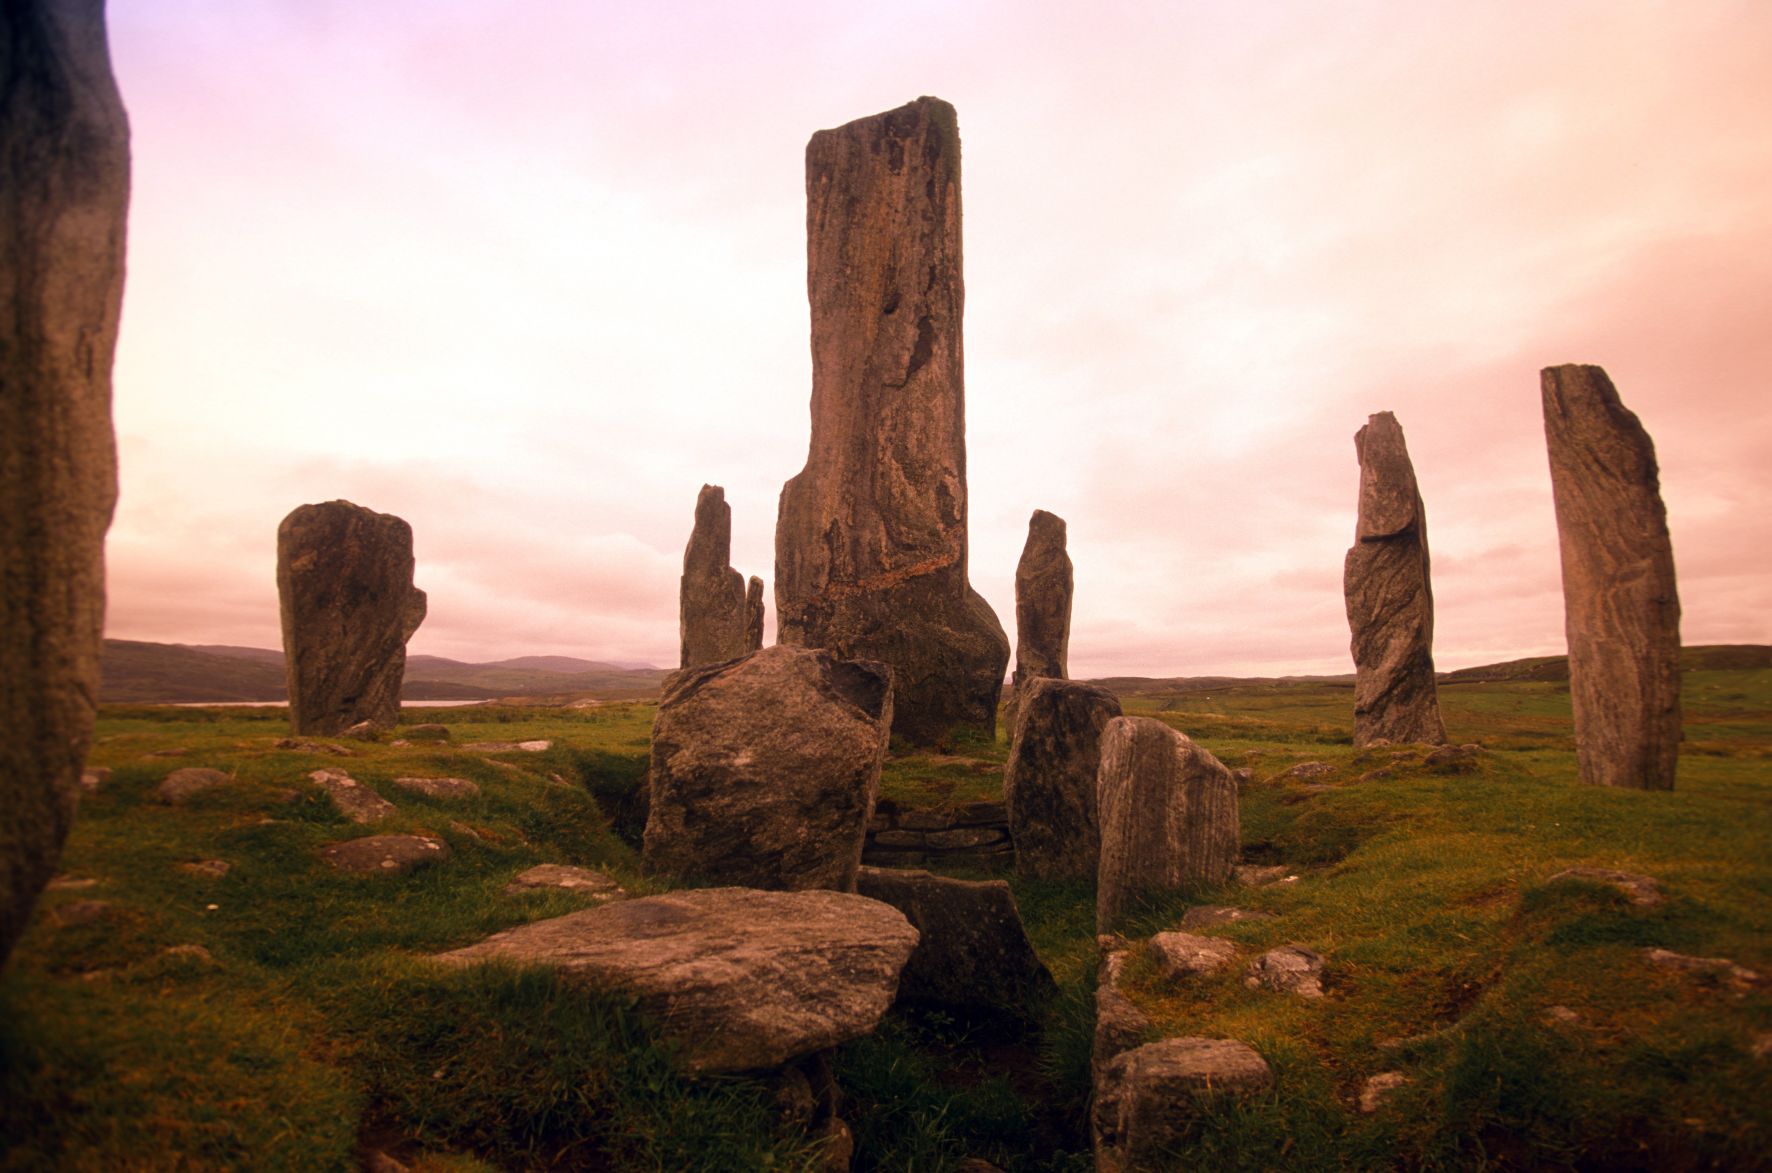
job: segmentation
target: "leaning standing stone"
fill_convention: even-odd
[[[948,103],[927,96],[900,108],[813,135],[807,149],[808,244],[813,370],[810,447],[806,466],[783,487],[778,513],[775,584],[779,643],[828,649],[840,658],[886,662],[894,671],[894,732],[918,744],[932,744],[960,724],[992,734],[1009,651],[1008,640],[988,603],[970,586],[962,345],[960,146],[955,112]]]
[[[869,819],[876,799],[892,713],[892,679],[885,665],[841,660],[826,652],[776,645],[743,659],[681,671],[668,681],[653,724],[649,776],[650,807],[644,835],[643,862],[646,871],[765,889],[828,888],[853,892]]]
[[[1097,931],[1105,931],[1143,895],[1171,891],[1191,883],[1216,884],[1229,879],[1239,854],[1238,788],[1228,769],[1215,757],[1172,728],[1150,717],[1117,717],[1107,723],[1102,734],[1098,792],[1101,845],[1097,890]]]
[[[1603,368],[1568,364],[1541,372],[1543,408],[1561,556],[1575,741],[1582,780],[1592,784],[1648,789],[1673,789],[1680,732],[1679,607],[1671,548],[1653,444],[1635,415],[1625,408]]]
[[[680,591],[681,664],[685,668],[733,659],[755,649],[748,647],[749,617],[746,581],[730,564],[731,511],[721,486],[703,485],[696,501],[694,527],[685,551]]]
[[[277,572],[291,720],[295,734],[336,734],[362,722],[386,729],[397,724],[407,642],[426,616],[426,594],[413,586],[414,559],[411,527],[400,518],[340,500],[297,507],[279,524]]]
[[[23,930],[39,891],[53,874],[71,820],[94,719],[104,607],[104,540],[116,498],[116,463],[111,418],[112,367],[123,285],[129,163],[127,119],[111,72],[101,0],[0,4],[0,312],[0,730],[0,965]]]
[[[1111,692],[1091,684],[1036,677],[1020,689],[1013,740],[1005,771],[1004,793],[1017,870],[1024,875],[1049,878],[1095,876],[1100,846],[1097,795],[1101,733],[1109,721],[1121,715],[1121,705]]]
[[[1354,437],[1361,470],[1356,540],[1344,563],[1344,592],[1356,671],[1354,744],[1416,742],[1438,744],[1446,740],[1438,705],[1432,654],[1433,610],[1425,513],[1401,428],[1391,412],[1375,413]]]

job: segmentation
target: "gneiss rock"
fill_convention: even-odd
[[[1118,717],[1108,722],[1102,734],[1098,794],[1101,843],[1097,891],[1097,930],[1109,928],[1142,894],[1170,891],[1189,883],[1217,884],[1229,879],[1239,853],[1239,812],[1236,784],[1221,762],[1182,734],[1155,719]]]
[[[359,874],[404,874],[418,867],[447,859],[450,853],[446,842],[433,837],[410,835],[378,835],[333,844],[322,850],[322,857],[333,867],[343,872]]]
[[[1368,745],[1378,741],[1440,743],[1446,739],[1438,705],[1432,656],[1433,608],[1425,514],[1401,428],[1391,412],[1374,414],[1354,438],[1361,470],[1356,544],[1348,551],[1344,566],[1344,591],[1355,665],[1355,745]]]
[[[1229,964],[1235,957],[1236,947],[1231,941],[1174,931],[1156,933],[1148,941],[1147,950],[1162,972],[1171,979],[1191,978],[1209,974]]]
[[[476,797],[481,793],[478,784],[470,780],[450,777],[399,777],[392,780],[393,784],[401,789],[435,799],[451,801]]]
[[[186,767],[171,771],[160,784],[156,792],[158,800],[169,805],[183,805],[196,795],[231,782],[229,775],[219,770],[197,767]]]
[[[669,679],[654,720],[648,781],[650,805],[644,834],[643,863],[646,871],[770,889],[829,888],[852,892],[879,783],[893,705],[890,674],[884,665],[841,660],[827,652],[777,645],[742,659],[684,670]]]
[[[348,819],[359,824],[371,824],[395,812],[395,806],[341,770],[322,769],[311,772],[308,777],[327,794],[334,806]]]
[[[1056,992],[1056,984],[1029,942],[1011,890],[1005,881],[968,881],[933,875],[926,871],[863,867],[858,875],[857,894],[895,906],[922,935],[902,974],[899,991],[900,1000],[934,1004],[966,1011],[985,1010],[1026,1018],[1037,1015],[1040,1002]]]
[[[767,1069],[870,1032],[895,998],[899,974],[919,936],[896,909],[858,896],[827,891],[765,892],[738,887],[682,891],[620,902],[514,928],[437,958],[456,965],[496,960],[555,968],[565,980],[596,988],[628,991],[638,997],[639,1008],[681,1046],[684,1065],[694,1073]]]
[[[760,650],[763,645],[765,614],[764,583],[760,578],[753,576],[748,580],[746,596],[745,641],[745,654]]]
[[[813,135],[807,149],[808,244],[813,366],[810,449],[806,467],[784,486],[778,513],[775,584],[779,643],[828,649],[840,658],[886,662],[894,671],[894,732],[918,744],[932,744],[958,724],[992,732],[1010,645],[994,612],[968,582],[968,522],[961,329],[963,307],[959,140],[953,107],[927,96],[906,106]]]
[[[1288,945],[1267,951],[1250,963],[1244,984],[1251,988],[1263,988],[1292,993],[1308,998],[1323,997],[1321,981],[1324,965],[1322,956],[1302,946]]]
[[[292,727],[296,734],[337,734],[365,721],[385,730],[397,722],[407,642],[426,616],[426,595],[412,585],[414,562],[411,528],[402,519],[340,500],[297,507],[279,525],[277,575]]]
[[[750,620],[746,581],[730,564],[731,511],[721,486],[703,485],[697,497],[693,530],[685,550],[683,571],[680,582],[681,667],[686,668],[733,659],[748,653]]]
[[[520,894],[540,891],[561,890],[603,901],[624,898],[626,893],[615,880],[601,872],[570,865],[544,864],[529,868],[513,878],[504,890],[508,894]]]
[[[1177,1168],[1177,1154],[1196,1124],[1197,1102],[1202,1096],[1244,1094],[1270,1087],[1273,1075],[1264,1059],[1248,1045],[1235,1040],[1183,1037],[1160,1040],[1125,1052],[1107,1064],[1096,1080],[1092,1120],[1098,1173],[1170,1173]]]
[[[1043,510],[1035,510],[1030,520],[1028,536],[1014,577],[1017,627],[1016,656],[1008,718],[1012,726],[1023,688],[1034,679],[1044,677],[1068,679],[1068,644],[1073,587],[1073,570],[1066,548],[1066,525],[1063,519]]]
[[[1597,366],[1566,365],[1541,371],[1543,409],[1561,558],[1575,741],[1582,780],[1592,784],[1649,789],[1673,789],[1680,732],[1679,609],[1673,560],[1653,445],[1636,416],[1624,407],[1606,373]]]
[[[116,498],[116,464],[111,418],[111,376],[124,274],[125,219],[129,192],[128,125],[110,67],[101,0],[0,5],[0,209],[0,491],[0,779],[0,965],[4,962],[55,867],[70,824],[93,725],[104,609],[104,540]]]
[[[1100,847],[1097,796],[1101,733],[1109,721],[1121,715],[1121,706],[1112,693],[1091,684],[1036,677],[1018,689],[1012,744],[1004,774],[1004,796],[1019,873],[1046,878],[1094,876]]]

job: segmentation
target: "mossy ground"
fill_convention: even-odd
[[[539,862],[598,866],[643,893],[635,851],[651,706],[629,702],[588,709],[408,710],[407,720],[448,723],[451,747],[349,743],[351,758],[274,748],[287,731],[280,710],[109,709],[102,713],[91,762],[114,773],[82,806],[61,870],[88,885],[50,890],[0,982],[0,1168],[355,1168],[368,1145],[430,1168],[794,1169],[816,1159],[808,1139],[777,1121],[758,1080],[679,1081],[664,1049],[620,997],[589,998],[532,973],[437,971],[421,956],[583,905],[570,894],[504,895],[510,876]],[[1647,947],[1720,957],[1772,974],[1772,671],[1693,671],[1685,677],[1687,737],[1672,795],[1595,790],[1576,781],[1566,691],[1531,681],[1442,688],[1451,738],[1486,747],[1470,766],[1442,772],[1416,751],[1352,749],[1349,688],[1302,683],[1128,698],[1127,711],[1164,718],[1255,778],[1242,793],[1245,855],[1300,877],[1273,887],[1196,892],[1147,908],[1121,928],[1132,939],[1174,925],[1189,901],[1236,903],[1278,916],[1209,930],[1238,942],[1243,960],[1277,943],[1304,943],[1328,958],[1327,998],[1310,1002],[1245,988],[1235,973],[1184,986],[1135,961],[1129,988],[1163,1033],[1238,1036],[1262,1051],[1278,1074],[1270,1094],[1203,1108],[1188,1159],[1209,1168],[1751,1168],[1772,1166],[1772,1057],[1754,1055],[1772,1033],[1769,990],[1649,966]],[[1024,1036],[931,1014],[900,1015],[838,1057],[861,1169],[945,1169],[974,1154],[1012,1170],[1083,1170],[1095,927],[1090,886],[1013,882],[1031,935],[1061,985],[1041,1030]],[[339,877],[318,860],[323,844],[360,835],[304,779],[319,767],[343,768],[400,808],[374,831],[419,831],[448,840],[453,858],[409,877]],[[961,738],[938,753],[894,753],[883,788],[902,803],[934,807],[997,795],[1005,745]],[[1643,909],[1604,886],[1548,880],[1577,864],[1644,872],[1662,881],[1666,902]],[[159,779],[182,764],[221,768],[235,780],[177,809],[153,801]],[[483,794],[464,803],[426,799],[390,785],[408,773],[471,778]],[[1354,1107],[1361,1082],[1378,1071],[1402,1071],[1411,1081],[1374,1116]],[[552,739],[541,754],[466,750],[465,742]],[[94,920],[58,926],[57,909],[95,899],[111,906]],[[1330,772],[1308,780],[1280,776],[1297,761],[1323,761]],[[178,866],[212,858],[232,865],[217,879]],[[166,950],[201,945],[207,959]]]

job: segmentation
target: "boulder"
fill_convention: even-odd
[[[447,859],[451,853],[443,840],[428,836],[395,834],[371,836],[333,844],[325,848],[321,853],[326,862],[338,870],[354,874],[405,874],[419,867]]]
[[[624,898],[626,893],[615,880],[604,873],[576,866],[552,864],[544,864],[532,867],[520,873],[509,882],[504,890],[506,894],[519,894],[538,891],[562,890],[604,901]]]
[[[1009,642],[990,606],[968,581],[968,516],[961,328],[963,308],[959,136],[952,106],[927,96],[900,108],[815,134],[807,147],[808,249],[813,371],[809,457],[803,470],[784,486],[777,516],[775,586],[779,643],[829,650],[839,658],[885,662],[894,670],[894,732],[921,746],[936,743],[958,725],[994,734],[998,700],[1009,657]]]
[[[0,406],[0,721],[0,965],[4,962],[56,866],[74,811],[95,714],[104,610],[104,541],[116,498],[116,464],[111,415],[112,369],[123,285],[129,178],[128,124],[109,62],[102,0],[0,5],[0,40],[6,60],[0,98]]]
[[[1097,867],[1100,843],[1096,790],[1102,729],[1122,712],[1115,695],[1095,685],[1050,678],[1034,678],[1019,687],[1012,743],[1005,770],[1004,791],[1010,832],[1014,845],[1017,870],[1024,875],[1049,878],[1094,876]]]
[[[609,904],[508,930],[475,945],[441,955],[437,960],[457,965],[497,961],[554,968],[568,982],[634,994],[640,1007],[680,1049],[681,1063],[692,1073],[774,1069],[796,1058],[870,1033],[895,998],[900,973],[919,936],[897,909],[854,895],[827,891],[769,892],[736,887],[681,891]]]
[[[686,547],[680,586],[681,668],[732,660],[756,649],[749,646],[750,617],[746,581],[730,564],[731,512],[722,487],[703,484],[697,497],[693,530]]]
[[[183,805],[196,795],[226,784],[232,780],[228,774],[215,769],[196,767],[185,767],[173,771],[166,776],[157,788],[156,794],[160,802],[170,805]]]
[[[1235,959],[1236,947],[1231,941],[1181,932],[1171,931],[1154,934],[1147,943],[1147,951],[1166,977],[1177,980],[1207,975],[1231,963]]]
[[[1264,1059],[1248,1045],[1234,1040],[1181,1037],[1161,1040],[1125,1052],[1107,1064],[1096,1081],[1092,1121],[1098,1173],[1167,1173],[1181,1167],[1178,1154],[1197,1125],[1198,1104],[1203,1097],[1245,1094],[1272,1086],[1272,1073]]]
[[[308,778],[322,789],[339,812],[351,821],[360,824],[374,823],[394,813],[396,809],[394,805],[341,770],[322,769],[309,773]]]
[[[1576,749],[1582,780],[1591,784],[1647,789],[1673,789],[1680,733],[1679,606],[1671,548],[1653,444],[1636,416],[1624,407],[1607,374],[1597,366],[1568,365],[1544,369],[1541,375],[1543,408],[1562,568],[1570,688]]]
[[[294,734],[338,734],[367,722],[373,728],[387,729],[397,724],[407,642],[426,616],[426,595],[412,584],[414,564],[411,527],[403,520],[341,500],[297,507],[279,525],[277,576],[291,720]]]
[[[1062,518],[1042,510],[1034,510],[1014,581],[1017,629],[1016,656],[1008,718],[1013,729],[1014,711],[1019,706],[1023,687],[1036,678],[1068,679],[1068,645],[1073,587],[1073,569],[1066,548],[1066,524]]]
[[[885,665],[842,660],[827,652],[777,645],[742,659],[684,670],[668,680],[653,723],[648,789],[649,807],[643,842],[643,864],[647,872],[769,889],[829,888],[853,892],[869,818],[877,795],[893,705],[891,675]]]
[[[1438,705],[1432,650],[1433,608],[1425,514],[1401,427],[1390,412],[1375,413],[1354,437],[1361,471],[1356,539],[1344,562],[1344,592],[1355,666],[1355,746],[1401,742],[1443,743],[1446,739]]]
[[[481,792],[478,784],[470,780],[450,777],[397,777],[392,780],[393,785],[403,790],[439,800],[457,801],[479,796]]]
[[[926,871],[862,867],[856,893],[897,908],[921,936],[900,978],[899,999],[970,1011],[989,1011],[1028,1019],[1037,1014],[1040,1003],[1056,992],[1056,985],[1026,935],[1013,894],[1005,881],[967,881],[934,875]]]
[[[1224,764],[1185,736],[1154,718],[1116,717],[1103,728],[1097,793],[1101,841],[1097,888],[1097,931],[1106,930],[1143,895],[1171,891],[1190,884],[1220,884],[1229,879],[1239,855],[1239,810],[1236,784]]]

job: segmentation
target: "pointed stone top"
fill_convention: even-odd
[[[1652,441],[1637,416],[1625,406],[1606,371],[1598,365],[1568,364],[1541,369],[1542,400],[1548,434],[1554,424],[1559,425],[1570,444],[1587,446],[1591,451],[1604,451],[1606,464],[1615,478],[1648,486],[1653,492],[1659,493],[1659,472]]]
[[[725,500],[723,487],[704,484],[699,491],[695,509],[693,530],[685,550],[684,567],[685,573],[698,569],[718,571],[727,567],[730,556],[731,508]]]
[[[1356,540],[1362,542],[1378,540],[1399,535],[1420,526],[1421,503],[1416,480],[1400,424],[1391,412],[1380,412],[1370,416],[1368,422],[1355,436],[1356,450],[1361,469]]]
[[[1043,543],[1062,545],[1066,539],[1066,522],[1062,517],[1044,510],[1037,509],[1032,512],[1029,524],[1029,534],[1030,542],[1036,539]]]

